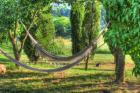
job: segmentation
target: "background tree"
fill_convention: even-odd
[[[77,53],[79,52],[90,44],[92,40],[96,39],[96,37],[97,37],[100,30],[100,17],[101,13],[100,9],[100,5],[98,1],[94,1],[90,0],[86,2],[85,1],[85,6],[84,3],[79,1],[72,3],[71,18],[72,34],[72,40],[73,48],[72,46],[73,51],[72,49],[73,54]],[[85,68],[87,71],[88,65],[89,57],[87,57],[85,61]],[[94,56],[94,53],[93,54]]]
[[[95,0],[96,1],[87,1],[85,7],[85,14],[83,23],[82,28],[82,39],[81,37],[82,41],[82,45],[81,45],[83,49],[86,47],[90,44],[91,44],[92,40],[95,40],[97,37],[100,30],[100,21],[101,15],[100,17],[101,13],[101,8],[100,10],[101,5],[100,2],[99,2]],[[87,71],[88,67],[89,56],[88,56],[85,61],[86,62],[85,64],[85,68]],[[93,50],[92,57],[94,57],[95,51],[96,50]],[[94,46],[97,47],[97,44]]]
[[[71,37],[71,26],[69,17],[66,17],[62,16],[60,17],[55,17],[54,20],[55,28],[56,32],[56,36],[57,36],[60,37],[58,36],[66,38]]]
[[[55,28],[53,20],[53,17],[51,13],[51,8],[50,4],[47,4],[42,10],[38,16],[38,22],[37,20],[38,27],[36,36],[38,40],[45,49],[55,54],[57,54],[53,48],[55,45],[54,39],[55,35]]]

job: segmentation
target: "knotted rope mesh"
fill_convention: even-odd
[[[31,25],[28,30],[25,26],[26,25],[23,25],[28,35],[32,41],[33,44],[36,48],[38,52],[39,50],[39,53],[45,57],[49,58],[48,57],[53,59],[59,62],[63,61],[67,61],[70,62],[71,60],[71,63],[66,65],[62,67],[51,69],[45,69],[35,68],[22,63],[22,62],[19,61],[12,57],[2,49],[0,47],[0,52],[9,59],[16,64],[27,69],[35,71],[44,72],[56,72],[65,70],[70,68],[80,63],[83,59],[91,54],[92,50],[96,48],[97,47],[93,47],[95,43],[96,45],[98,38],[99,39],[102,34],[104,34],[105,30],[103,30],[99,36],[98,35],[97,39],[93,40],[91,44],[86,48],[77,54],[72,56],[66,57],[57,56],[50,53],[41,47],[39,44],[32,36],[29,32]]]

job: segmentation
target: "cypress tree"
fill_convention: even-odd
[[[101,19],[100,14],[101,16],[100,2],[98,1],[91,1],[93,0],[85,2],[84,3],[77,0],[73,4],[72,2],[71,18],[72,34],[72,50],[73,54],[75,54],[82,50],[90,44],[92,40],[96,39],[100,30],[100,17]],[[85,67],[86,70],[88,67],[88,63],[89,57],[87,57],[85,61],[86,62]],[[93,49],[93,54],[92,54],[94,57],[94,51]],[[95,46],[97,46],[96,44]]]
[[[75,54],[80,51],[81,51],[82,47],[81,46],[82,30],[82,25],[84,17],[84,13],[85,9],[84,7],[84,3],[77,0],[76,1],[72,3],[71,14],[71,19],[70,17],[71,21],[71,25],[72,35],[71,34],[72,38],[72,53]]]
[[[100,19],[101,17],[100,16],[101,14],[100,9],[101,11],[100,6],[100,2],[96,1],[94,1],[90,0],[92,1],[88,1],[86,2],[85,11],[85,15],[83,23],[82,32],[82,43],[81,41],[82,48],[84,48],[89,45],[92,41],[93,39],[94,41],[97,37],[100,30]],[[86,71],[88,68],[88,64],[89,56],[88,56],[85,61],[85,63],[86,61],[85,66]],[[94,52],[96,50],[93,50],[93,52],[92,56],[94,56],[95,53]],[[97,47],[97,44],[94,46]]]

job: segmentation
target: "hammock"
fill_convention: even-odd
[[[28,29],[27,29],[23,23],[22,23],[27,33],[27,34],[32,41],[32,42],[35,47],[40,53],[42,55],[46,57],[48,57],[58,61],[72,61],[72,63],[65,66],[53,69],[41,69],[32,67],[22,63],[10,56],[10,55],[0,48],[0,52],[9,59],[16,64],[27,69],[35,71],[44,72],[56,72],[65,70],[70,68],[78,64],[86,57],[90,55],[92,50],[97,48],[92,46],[98,42],[96,42],[99,38],[105,31],[105,30],[102,31],[100,35],[99,35],[97,39],[93,40],[91,44],[86,48],[84,50],[73,56],[67,57],[56,56],[48,52],[39,45],[38,43],[32,36],[29,32],[29,30],[30,30],[32,23]]]
[[[104,34],[105,30],[105,28],[110,24],[107,24],[107,25],[103,30],[99,36],[94,40],[92,42],[88,47],[84,49],[80,52],[72,56],[67,57],[57,56],[52,54],[41,47],[40,45],[33,37],[29,32],[29,31],[31,27],[31,25],[28,30],[25,25],[24,26],[23,22],[21,22],[27,34],[31,40],[34,46],[38,52],[42,57],[50,58],[59,62],[64,62],[62,61],[70,62],[74,62],[80,60],[80,56],[85,53],[86,49],[87,51],[89,47],[90,48],[92,46],[96,45],[97,43],[97,41],[102,34]]]
[[[53,55],[41,48],[37,42],[30,34],[28,31],[29,31],[29,29],[27,30],[26,31],[28,35],[35,45],[36,48],[48,57],[50,57],[56,60],[62,61],[60,60],[64,61],[68,60],[72,60],[72,63],[62,67],[51,69],[41,69],[32,67],[22,63],[10,56],[10,55],[0,48],[0,52],[14,63],[20,66],[33,71],[46,72],[57,72],[65,70],[70,68],[78,64],[86,57],[90,55],[92,50],[97,48],[95,47],[97,46],[93,47],[97,40],[102,34],[103,32],[104,34],[104,31],[100,34],[98,38],[94,40],[93,41],[89,46],[79,53],[73,56],[69,57],[61,57]]]
[[[20,66],[33,71],[46,72],[57,72],[65,70],[70,68],[80,63],[84,58],[90,54],[93,48],[93,46],[89,46],[91,47],[87,48],[85,52],[80,56],[79,55],[79,59],[72,63],[62,67],[53,69],[41,69],[32,67],[22,63],[15,59],[11,57],[8,53],[4,52],[5,51],[0,48],[0,52],[9,59],[16,64]]]

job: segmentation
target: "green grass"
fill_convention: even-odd
[[[132,75],[132,70],[134,66],[133,62],[130,57],[131,56],[126,55],[126,65],[125,78],[126,84],[122,85],[116,85],[112,83],[115,79],[114,70],[115,65],[113,61],[114,61],[113,57],[111,54],[105,53],[99,54],[101,53],[96,53],[95,57],[90,60],[89,64],[89,68],[88,71],[84,70],[84,62],[74,67],[63,72],[64,76],[61,80],[59,76],[55,76],[55,74],[57,75],[58,73],[46,73],[34,72],[23,68],[17,69],[16,70],[14,64],[9,61],[8,59],[1,55],[0,56],[0,64],[5,64],[7,67],[7,73],[3,75],[0,75],[0,93],[99,93],[103,90],[109,90],[113,92],[111,93],[132,93],[136,90],[139,93],[140,93],[140,79],[138,76],[137,78]],[[46,68],[59,67],[60,64],[56,66],[51,65],[49,61],[45,61],[41,60],[36,64],[29,63],[29,61],[23,52],[21,58],[22,62],[28,63],[30,66],[42,68]],[[6,50],[9,54],[13,56],[11,48],[4,46],[1,47]],[[105,52],[109,51],[109,50],[105,44],[103,47],[98,50],[104,50]],[[67,46],[72,43],[68,40],[64,41],[65,45],[66,46]],[[101,67],[95,67],[96,63],[101,63]]]
[[[114,71],[113,56],[110,54],[96,54],[94,60],[90,60],[89,70],[85,71],[84,68],[84,63],[82,62],[81,64],[74,67],[63,72],[65,77],[61,79],[58,78],[60,77],[55,77],[53,74],[49,73],[42,73],[30,71],[26,69],[21,68],[18,70],[9,68],[9,69],[6,74],[2,75],[0,75],[0,93],[101,93],[98,91],[105,90],[110,90],[114,92],[115,93],[114,91],[125,91],[123,93],[126,91],[132,91],[125,88],[127,88],[127,87],[115,85],[116,84],[111,83],[115,78]],[[138,84],[135,82],[140,82],[140,78],[136,78],[131,74],[132,67],[131,67],[127,67],[127,70],[125,74],[126,76],[125,78],[128,85],[130,84],[128,83],[132,83],[135,84],[131,87],[135,86],[134,87]],[[34,64],[28,64],[35,67],[45,68],[49,68],[52,66],[45,63],[40,63],[36,65]],[[7,66],[11,66],[12,68],[14,64],[10,63],[9,62],[5,57],[1,56],[0,55],[0,60],[3,59],[5,60]],[[127,64],[131,64],[131,66],[133,66],[134,65],[130,62],[131,60],[128,56],[126,60],[127,62]],[[95,67],[95,65],[97,62],[101,62],[101,67]],[[121,93],[122,92],[115,92],[117,93]],[[28,60],[23,60],[26,61]]]
[[[78,68],[80,67],[76,67],[65,71],[64,76],[65,74],[65,78],[60,79],[60,81],[58,82],[53,82],[59,80],[59,77],[54,77],[53,74],[43,73],[29,71],[24,69],[16,70],[10,70],[4,75],[0,75],[0,93],[40,93],[84,93],[89,93],[87,92],[93,93],[96,91],[103,89],[115,90],[120,89],[122,88],[112,83],[111,83],[114,79],[114,72],[112,69],[108,70],[102,70],[102,68],[96,68],[86,71],[83,69]],[[138,82],[139,79],[131,76],[132,75],[128,75],[127,77],[126,75],[126,81],[130,80],[132,82]],[[127,71],[129,74],[130,72],[129,70],[129,72]],[[95,92],[98,93],[100,92]]]

